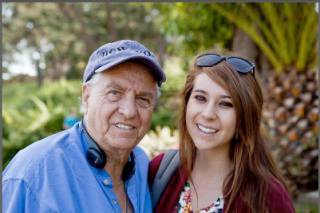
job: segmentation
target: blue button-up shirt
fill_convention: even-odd
[[[19,152],[12,160],[3,172],[2,185],[3,212],[96,212],[121,212],[121,210],[116,195],[112,189],[113,185],[111,177],[105,170],[92,167],[87,160],[85,154],[88,147],[81,121],[72,128],[56,134],[34,143]],[[125,189],[135,212],[152,212],[150,195],[147,182],[148,166],[149,159],[145,153],[141,148],[137,147],[133,150],[135,157],[135,173],[130,179],[125,182]]]

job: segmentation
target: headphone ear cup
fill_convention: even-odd
[[[99,168],[103,168],[105,165],[106,161],[106,157],[104,153],[102,153],[102,151],[93,147],[89,147],[86,153],[86,157],[89,163],[94,167]]]
[[[131,178],[135,172],[135,160],[133,152],[131,152],[130,157],[128,161],[125,165],[122,175],[122,180],[125,181]]]

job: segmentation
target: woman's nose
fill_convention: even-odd
[[[209,119],[215,119],[217,118],[217,114],[215,105],[210,103],[206,105],[201,114],[204,118]]]

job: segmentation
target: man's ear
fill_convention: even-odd
[[[82,104],[84,112],[84,114],[86,114],[88,107],[89,103],[89,99],[91,90],[91,86],[88,84],[83,84],[82,87]]]

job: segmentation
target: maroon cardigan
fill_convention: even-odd
[[[170,213],[175,212],[175,206],[179,199],[180,193],[183,189],[184,185],[188,178],[186,172],[180,167],[173,175],[167,186],[163,192],[153,212],[162,212]],[[266,204],[270,209],[270,213],[294,213],[295,211],[293,207],[291,198],[289,194],[282,185],[274,181],[269,184],[266,199]],[[164,154],[162,153],[154,158],[150,163],[149,168],[149,182],[151,186]],[[241,201],[240,197],[238,197],[235,202],[236,208],[234,212],[241,213],[247,213],[249,212],[248,208],[245,203]]]

